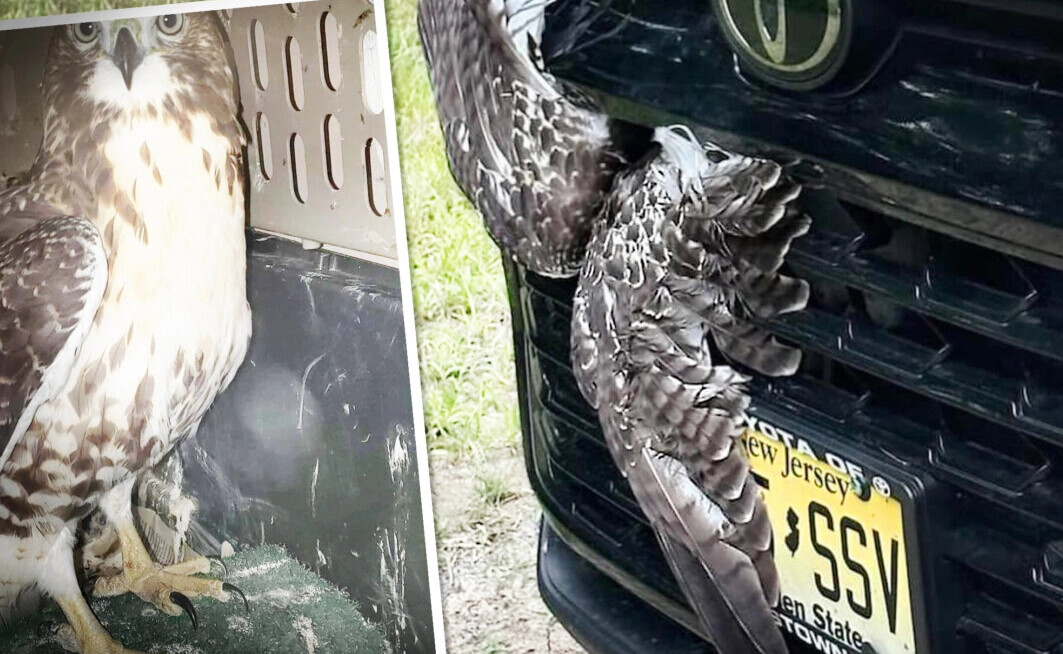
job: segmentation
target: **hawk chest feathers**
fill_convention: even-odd
[[[70,478],[52,481],[53,489],[67,488],[74,501],[87,506],[93,498],[133,472],[160,459],[181,436],[192,430],[217,393],[229,383],[245,353],[251,329],[246,293],[243,180],[232,139],[216,132],[208,115],[192,114],[187,124],[165,119],[116,121],[107,139],[98,144],[103,163],[88,184],[98,190],[89,217],[103,236],[108,259],[108,279],[104,297],[63,390],[40,407],[23,443],[44,442],[44,455],[58,462],[53,471]],[[13,451],[9,467],[33,471],[32,451]],[[76,507],[54,507],[57,519],[68,510]]]

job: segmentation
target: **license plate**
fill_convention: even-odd
[[[859,654],[870,651],[880,654],[912,654],[916,652],[903,507],[885,478],[873,475],[865,482],[863,469],[837,456],[818,453],[806,440],[751,417],[742,439],[753,471],[760,483],[775,533],[775,557],[781,580],[782,596],[775,618],[783,632],[825,654]]]

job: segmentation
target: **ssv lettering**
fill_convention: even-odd
[[[837,603],[844,600],[852,611],[863,618],[872,619],[876,608],[875,595],[882,597],[891,633],[897,634],[898,587],[900,558],[900,543],[894,538],[885,539],[877,529],[867,527],[849,517],[836,521],[829,508],[813,500],[808,507],[809,536],[812,548],[825,565],[813,575],[817,589],[824,599]],[[869,561],[868,553],[876,563],[876,570],[870,572],[861,561]],[[876,583],[880,593],[874,593]]]

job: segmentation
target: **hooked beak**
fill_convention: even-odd
[[[144,58],[144,52],[137,44],[129,28],[123,26],[118,33],[112,53],[112,60],[121,72],[127,88],[131,89],[132,80],[135,71]]]

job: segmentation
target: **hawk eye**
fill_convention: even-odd
[[[160,32],[167,35],[175,35],[183,29],[185,23],[185,19],[184,15],[176,14],[168,14],[159,17],[156,22]]]
[[[75,36],[78,41],[88,44],[92,42],[98,38],[100,30],[100,24],[95,22],[85,22],[75,26],[73,30]]]

